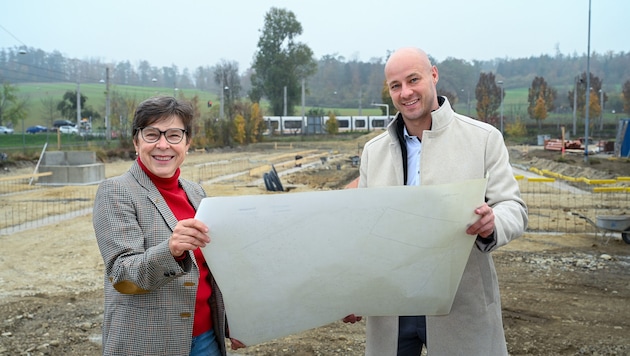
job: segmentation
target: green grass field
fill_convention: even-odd
[[[64,94],[68,91],[77,91],[77,83],[33,83],[16,85],[19,89],[18,96],[27,100],[27,117],[24,121],[24,129],[30,126],[37,125],[50,126],[52,120],[61,119],[60,113],[52,119],[47,117],[42,101],[52,97],[57,102],[62,100]],[[144,99],[157,94],[170,95],[183,95],[187,98],[191,98],[197,95],[200,103],[205,103],[211,100],[215,107],[219,105],[219,97],[214,93],[206,92],[194,89],[179,89],[159,87],[117,86],[110,86],[110,99],[114,92],[125,97],[136,98],[138,102]],[[80,84],[79,89],[82,95],[88,98],[85,105],[99,112],[104,118],[106,97],[106,89],[104,84],[96,83]],[[323,108],[326,113],[331,111],[343,116],[354,116],[359,115],[359,108]],[[379,108],[368,106],[361,109],[361,114],[373,116],[382,115]],[[22,133],[21,122],[15,125],[16,133]],[[207,107],[202,105],[202,114]],[[296,108],[296,112],[301,112],[301,108]],[[305,112],[312,108],[306,107]],[[264,111],[263,115],[270,115]]]
[[[21,84],[17,85],[19,92],[17,93],[20,98],[26,99],[27,103],[27,117],[24,121],[24,128],[35,125],[50,126],[52,120],[59,119],[63,118],[59,113],[51,120],[46,114],[42,101],[52,97],[55,102],[61,101],[64,94],[68,91],[77,91],[77,83],[34,83],[32,84]],[[117,86],[110,86],[110,98],[116,93],[125,97],[136,98],[138,102],[144,99],[157,94],[174,95],[181,95],[182,92],[186,98],[191,98],[195,95],[199,96],[200,102],[204,103],[210,100],[218,103],[217,96],[212,93],[189,89],[174,90],[173,88],[126,86]],[[79,84],[80,93],[87,98],[85,105],[100,113],[103,118],[105,114],[106,90],[105,84],[93,83],[88,84]],[[16,126],[16,133],[23,131],[19,122]]]
[[[19,122],[14,125],[16,135],[20,135],[29,126],[38,125],[51,126],[51,121],[62,117],[58,114],[53,118],[47,117],[42,100],[52,98],[57,102],[61,100],[66,91],[77,91],[77,83],[34,83],[16,85],[19,90],[18,95],[27,100],[27,116],[24,122]],[[137,102],[156,94],[179,95],[183,94],[187,99],[197,95],[200,103],[205,103],[210,100],[215,104],[213,109],[218,110],[219,99],[215,93],[206,92],[194,89],[181,89],[176,91],[174,88],[114,85],[110,87],[110,94],[116,93],[125,97],[135,98]],[[503,109],[504,123],[514,122],[518,118],[529,126],[536,125],[527,115],[527,102],[528,88],[506,89]],[[106,89],[103,83],[80,84],[80,92],[87,97],[86,105],[105,116]],[[572,113],[568,112],[563,114],[551,113],[544,123],[548,125],[572,125]],[[455,105],[455,111],[476,117],[476,101],[470,100],[469,107],[465,101],[461,101]],[[355,108],[322,108],[327,113],[331,111],[340,116],[359,116],[359,107]],[[382,115],[381,107],[373,107],[366,104],[361,110],[361,115],[371,116]],[[608,113],[604,114],[604,125],[614,126],[623,115]],[[210,110],[203,104],[201,108],[202,115],[206,115]],[[263,115],[270,115],[266,111],[263,104]],[[302,109],[298,107],[295,111],[299,114]],[[583,127],[583,118],[579,120]],[[312,108],[306,107],[305,112]],[[98,122],[93,127],[99,127]],[[564,91],[557,95],[563,95]],[[599,118],[595,118],[598,123]]]

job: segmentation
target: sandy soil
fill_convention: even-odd
[[[628,278],[630,265],[630,246],[616,238],[606,242],[593,235],[549,235],[527,234],[493,254],[501,284],[504,321],[509,350],[511,355],[630,355],[630,282]],[[102,275],[103,265],[94,237],[90,214],[53,224],[29,229],[15,234],[0,236],[2,247],[0,255],[0,355],[100,355],[100,337],[103,307]],[[362,355],[364,350],[365,323],[352,324],[337,323],[237,351],[233,355]],[[340,148],[338,158],[316,168],[298,171],[282,176],[283,183],[293,191],[321,189],[340,189],[357,175],[357,169],[349,164],[348,157],[355,154],[357,143]],[[230,184],[211,184],[206,187],[210,195],[245,194],[266,194],[261,183]],[[129,167],[129,162],[117,162],[106,165],[106,176],[119,175]],[[519,162],[535,159],[533,154],[520,152]],[[210,155],[191,155],[186,161],[195,164],[198,156],[207,161]],[[287,158],[285,167],[278,166],[282,170],[289,169],[293,162]],[[601,169],[602,175],[613,173]]]

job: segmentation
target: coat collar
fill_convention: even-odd
[[[150,178],[142,169],[135,160],[129,170],[129,172],[134,178],[147,192],[148,197],[155,202],[157,198],[163,200],[160,192]],[[195,210],[198,209],[200,201],[197,197],[195,184],[180,177],[178,183],[186,193]]]
[[[139,184],[151,194],[155,194],[160,195],[159,191],[148,175],[144,172],[137,161],[135,159],[128,172],[136,179]]]
[[[427,132],[432,133],[437,133],[449,125],[453,120],[455,112],[453,110],[447,98],[443,96],[438,96],[439,108],[431,113],[432,117],[431,129]],[[403,137],[404,122],[401,114],[399,111],[392,122],[388,126],[388,132],[399,139]]]
[[[168,206],[158,189],[147,174],[141,168],[137,161],[134,161],[128,172],[133,176],[140,186],[146,190],[147,197],[155,206],[172,230],[174,229],[178,221]],[[195,210],[198,208],[195,205]]]

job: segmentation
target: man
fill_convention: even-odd
[[[385,65],[385,75],[390,95],[398,113],[385,132],[366,143],[361,157],[359,188],[398,185],[441,184],[488,177],[484,204],[474,210],[480,218],[465,231],[475,240],[449,315],[433,316],[369,317],[367,321],[366,355],[381,356],[385,355],[418,356],[425,345],[429,355],[508,355],[503,328],[498,281],[490,252],[523,234],[527,224],[527,207],[522,199],[509,162],[509,157],[501,134],[494,126],[454,113],[446,97],[438,97],[436,87],[439,77],[437,68],[431,64],[425,52],[416,48],[402,48],[392,54]],[[361,318],[350,314],[344,321],[353,322]],[[432,204],[420,200],[417,204]]]

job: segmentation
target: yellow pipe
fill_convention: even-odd
[[[528,181],[533,182],[555,182],[555,179],[553,178],[539,177],[541,178],[536,177],[535,177],[528,178]]]

